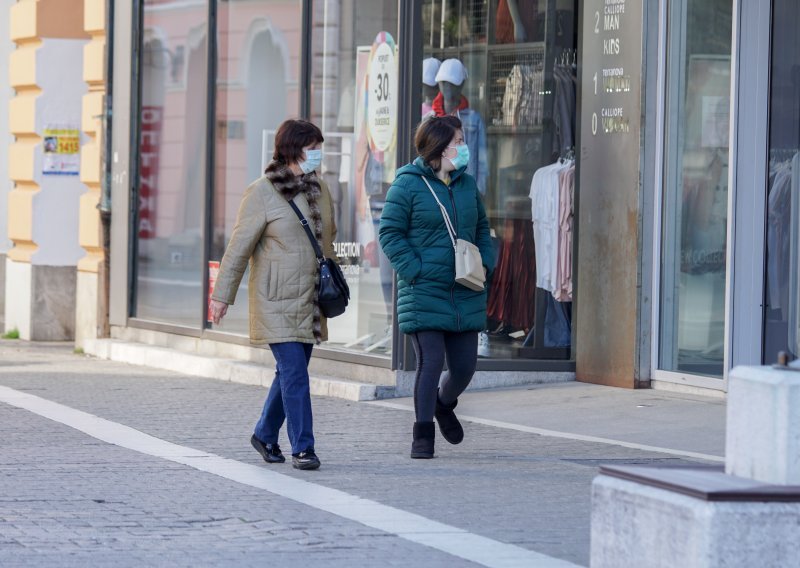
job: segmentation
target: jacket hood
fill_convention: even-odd
[[[429,179],[438,179],[432,168],[424,161],[422,157],[417,157],[414,161],[400,168],[396,172],[398,176],[406,174],[418,176],[423,176]],[[466,171],[466,167],[453,171],[450,175],[452,182],[457,179]]]

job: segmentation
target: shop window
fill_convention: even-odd
[[[283,120],[300,116],[300,101],[302,34],[302,2],[298,0],[279,2],[268,0],[254,0],[246,2],[230,2],[217,0],[217,55],[215,151],[213,204],[211,215],[213,223],[210,252],[210,270],[212,278],[216,264],[221,260],[233,230],[240,202],[246,188],[261,176],[272,155],[274,134]],[[249,334],[248,311],[248,271],[242,279],[235,301],[220,324],[213,327],[218,330],[245,335]]]
[[[335,246],[351,291],[351,303],[344,315],[328,321],[329,345],[343,350],[382,355],[390,355],[392,344],[393,270],[377,242],[377,232],[386,192],[392,181],[397,164],[397,105],[400,94],[398,90],[398,4],[396,0],[322,0],[313,3],[312,28],[311,120],[321,128],[325,138],[322,174],[332,194],[338,231]],[[380,121],[372,120],[378,113],[383,117]]]
[[[499,260],[489,291],[487,328],[480,336],[479,356],[493,358],[570,358],[572,345],[572,205],[574,196],[578,1],[545,0],[426,0],[422,6],[424,50],[421,121],[432,115],[453,114],[460,117],[471,158],[467,173],[474,176],[484,200]]]
[[[664,172],[659,369],[722,378],[724,370],[725,306],[727,266],[727,228],[732,26],[732,0],[681,0],[669,3],[665,167]]]
[[[794,357],[800,356],[800,319],[797,312],[800,307],[800,200],[800,70],[797,63],[800,59],[800,36],[796,33],[800,22],[800,6],[793,0],[774,0],[773,7],[769,141],[769,169],[766,222],[766,259],[764,337],[764,364],[774,363],[780,351],[790,352]]]
[[[200,328],[204,269],[202,233],[202,205],[205,199],[206,175],[207,42],[208,5],[204,2],[195,2],[190,6],[171,7],[157,0],[144,0],[143,5],[143,24],[139,129],[139,163],[138,207],[135,230],[137,253],[135,258],[136,290],[134,315],[139,318]]]

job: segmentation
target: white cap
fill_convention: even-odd
[[[423,60],[423,69],[422,80],[424,84],[432,87],[436,86],[436,74],[440,67],[441,63],[438,59],[431,57]]]
[[[445,81],[457,85],[461,85],[468,76],[467,70],[463,63],[458,59],[453,58],[443,61],[435,77],[435,82]]]

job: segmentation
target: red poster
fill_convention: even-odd
[[[163,107],[157,106],[142,106],[140,158],[139,213],[138,237],[144,239],[155,237],[156,223],[156,207],[157,185],[159,170],[159,155],[163,118]]]
[[[208,261],[208,267],[209,271],[208,272],[209,283],[208,288],[208,296],[207,301],[208,305],[207,312],[207,321],[212,323],[211,315],[210,304],[217,276],[219,271],[220,263],[219,261]]]

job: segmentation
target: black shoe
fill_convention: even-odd
[[[265,444],[262,442],[253,434],[251,437],[251,444],[261,455],[267,463],[283,463],[286,461],[277,443],[273,444]]]
[[[463,441],[464,433],[463,428],[460,423],[455,414],[454,409],[457,405],[457,400],[450,405],[445,405],[440,402],[437,395],[436,405],[434,414],[439,426],[440,431],[445,440],[451,444],[458,444]]]
[[[318,469],[321,464],[313,449],[310,449],[296,454],[292,454],[292,464],[295,469],[310,470]]]
[[[411,454],[411,458],[416,459],[430,459],[434,457],[434,449],[435,427],[434,422],[415,422],[413,428],[413,438]]]

